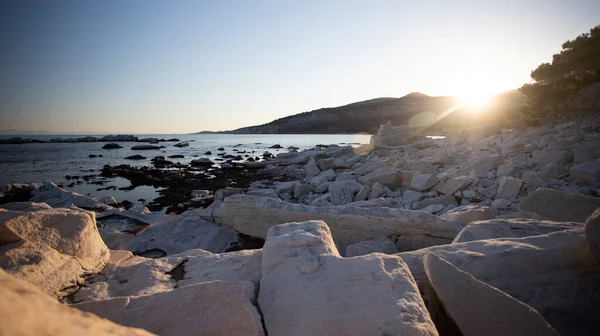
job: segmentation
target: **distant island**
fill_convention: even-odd
[[[433,97],[416,91],[400,98],[383,97],[349,104],[337,107],[322,108],[315,110],[281,118],[262,125],[251,126],[227,131],[202,131],[194,134],[216,134],[220,133],[231,134],[331,134],[360,133],[375,134],[379,125],[390,121],[395,125],[407,125],[416,115],[426,113],[437,118],[452,108],[457,110],[449,120],[439,120],[437,126],[441,127],[453,124],[464,124],[470,122],[472,118],[471,114],[460,113],[460,98],[451,96],[445,96]],[[515,113],[524,101],[523,96],[516,90],[512,90],[497,95],[493,104],[488,109],[505,114]]]

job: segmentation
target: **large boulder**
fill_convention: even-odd
[[[483,282],[500,290],[535,309],[562,335],[596,335],[600,327],[600,321],[597,317],[597,310],[600,305],[600,270],[589,251],[585,241],[583,230],[571,230],[551,233],[544,235],[522,238],[491,239],[431,247],[415,251],[398,254],[408,265],[426,302],[430,313],[436,325],[445,319],[445,313],[426,275],[423,264],[424,256],[432,252]]]
[[[558,334],[539,313],[529,306],[517,300],[503,292],[475,278],[470,274],[462,271],[450,263],[430,253],[425,256],[424,264],[427,275],[437,295],[443,304],[446,311],[458,325],[463,335],[467,336],[490,335],[488,336],[523,335],[537,336],[542,335],[549,335],[558,336]]]
[[[547,189],[537,189],[522,200],[519,206],[519,211],[522,216],[527,217],[556,221],[569,221],[584,222],[600,205],[600,198],[586,196],[578,194],[567,194],[559,190]]]
[[[82,281],[81,276],[84,272],[82,266],[74,257],[62,254],[43,243],[19,241],[13,243],[0,245],[0,268],[19,279],[21,279],[33,284],[46,293],[56,298],[60,299],[67,295],[61,292],[66,288],[77,285],[77,283]]]
[[[258,301],[262,311],[267,332],[271,335],[330,335],[334,334],[357,335],[383,334],[388,335],[438,335],[432,323],[410,273],[400,258],[379,254],[375,254],[345,259],[339,255],[327,225],[321,221],[309,221],[301,223],[290,223],[276,226],[270,229],[263,249],[262,276]]]
[[[21,212],[0,210],[0,244],[5,244],[22,240],[24,241],[45,244],[62,254],[75,257],[84,269],[90,271],[99,271],[108,263],[109,252],[107,247],[102,240],[96,227],[95,215],[91,212],[86,212],[67,209],[51,209],[32,212]]]
[[[261,275],[261,266],[262,250],[247,250],[215,254],[198,249],[178,254],[156,259],[137,257],[130,258],[116,265],[110,265],[103,272],[87,277],[82,287],[74,296],[74,302],[84,302],[105,300],[118,297],[135,296],[145,296],[172,290],[176,288],[200,283],[219,280],[228,281],[250,281],[258,285]]]
[[[473,204],[461,206],[452,209],[445,213],[442,218],[449,221],[458,223],[463,226],[475,221],[491,219],[494,218],[494,212],[490,207],[486,206],[482,206]]]
[[[474,170],[478,172],[485,172],[496,169],[504,163],[504,158],[500,155],[489,155],[477,158],[469,163],[465,168],[470,171]]]
[[[533,162],[539,169],[550,163],[553,163],[560,166],[564,166],[571,162],[574,158],[573,154],[569,151],[563,150],[555,150],[551,151],[541,150],[537,150],[533,152]]]
[[[260,198],[244,195],[235,195],[226,199],[220,207],[214,210],[213,215],[217,223],[231,227],[238,232],[255,237],[266,238],[268,231],[272,226],[290,222],[298,222],[310,220],[322,220],[327,222],[333,233],[333,238],[338,245],[344,246],[370,239],[393,235],[403,236],[405,244],[411,248],[429,246],[432,242],[432,237],[437,244],[451,241],[462,228],[460,225],[442,220],[438,217],[422,211],[415,211],[400,209],[384,208],[332,207],[317,207],[288,203],[269,198]],[[408,247],[398,246],[401,251]]]
[[[2,323],[0,323],[0,335],[19,335],[24,336],[55,335],[76,336],[80,335],[99,336],[149,336],[154,334],[139,329],[124,327],[109,321],[60,303],[55,299],[47,295],[35,286],[7,274],[0,268],[0,316],[2,316]]]
[[[560,222],[546,221],[519,218],[515,219],[496,219],[476,221],[469,224],[458,234],[452,243],[459,243],[478,240],[502,238],[517,238],[540,235],[558,231],[577,229],[582,229],[585,224],[576,222]]]
[[[200,335],[264,335],[260,316],[256,308],[252,303],[255,299],[255,286],[252,282],[229,281],[215,281],[186,286],[171,291],[145,296],[120,297],[107,300],[83,303],[74,305],[78,309],[96,314],[119,324],[135,327],[142,328],[160,335],[185,335],[189,334]]]
[[[600,209],[598,209],[586,220],[585,227],[585,231],[586,241],[590,251],[598,264],[600,266]]]

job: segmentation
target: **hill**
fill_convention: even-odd
[[[324,134],[347,133],[375,133],[380,125],[389,121],[395,125],[418,124],[429,123],[434,120],[438,120],[433,126],[448,127],[458,123],[473,123],[473,116],[459,109],[453,113],[451,118],[438,119],[451,109],[455,109],[459,104],[460,100],[456,97],[447,96],[433,97],[418,92],[414,92],[400,98],[392,98],[386,97],[357,102],[337,107],[323,108],[278,119],[262,125],[245,127],[230,131],[219,133],[247,134]],[[498,106],[502,106],[502,110],[509,108],[514,110],[522,103],[521,99],[516,99],[515,103],[506,101],[509,96],[511,101],[519,93],[514,90],[497,96],[504,98],[495,101],[496,106],[493,111],[498,110]]]

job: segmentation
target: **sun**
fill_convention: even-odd
[[[489,103],[491,95],[486,93],[480,92],[469,92],[469,93],[461,95],[461,105],[470,108],[474,110],[479,110],[487,106]]]

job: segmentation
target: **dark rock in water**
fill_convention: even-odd
[[[103,149],[118,149],[123,147],[116,143],[109,143],[105,144],[102,148]]]
[[[135,150],[154,150],[158,149],[165,148],[164,146],[146,145],[137,145],[139,146],[134,146],[130,149]]]
[[[172,155],[168,156],[168,158],[183,158],[186,156],[182,155]]]
[[[134,155],[132,156],[125,157],[125,159],[130,160],[143,160],[147,158],[141,155]]]
[[[169,161],[164,158],[164,156],[157,156],[151,160],[152,163],[157,166],[164,166],[171,165],[174,163],[170,161]]]
[[[146,199],[142,198],[141,198],[136,201],[140,202],[146,202]]]
[[[288,150],[299,150],[299,148],[294,146],[290,146],[289,145]]]
[[[75,186],[75,182],[73,182],[69,184],[68,183],[67,187],[71,188]]]
[[[203,154],[207,155],[212,155],[212,152],[210,151],[208,151]]]
[[[216,150],[223,151],[224,151],[224,148],[222,147],[221,147]]]
[[[194,166],[212,166],[213,164],[214,163],[207,158],[199,158],[201,159],[196,159],[191,161],[191,165]]]
[[[189,143],[186,141],[182,142],[180,142],[174,145],[176,147],[185,147],[189,146]]]
[[[87,157],[92,158],[96,158],[99,156],[91,154]]]
[[[132,135],[108,135],[99,139],[99,141],[138,141],[138,138]]]
[[[149,249],[151,250],[141,251],[137,251],[133,252],[133,254],[139,256],[148,258],[152,258],[156,259],[161,258],[167,256],[167,254],[164,250],[158,249]]]
[[[283,148],[281,145],[277,144],[274,145],[269,147],[270,148],[275,149],[279,149]]]
[[[2,139],[1,138],[0,143],[5,144],[19,144],[26,143],[24,142],[26,141],[19,137],[14,137],[6,139]]]
[[[70,180],[71,178],[71,176],[69,175],[65,175],[65,179]]]
[[[138,140],[140,142],[141,142],[158,143],[159,139],[157,138],[143,138]]]
[[[100,154],[99,156],[98,154],[98,157],[102,157],[104,156]]]
[[[164,141],[171,142],[177,142],[181,141],[177,138],[171,138],[167,140]]]

